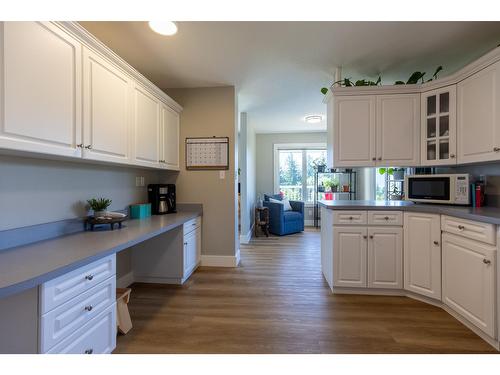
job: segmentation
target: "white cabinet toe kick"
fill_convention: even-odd
[[[500,350],[499,334],[500,320],[500,294],[497,255],[500,232],[496,225],[472,221],[445,215],[413,212],[371,210],[334,210],[323,207],[321,214],[323,224],[321,230],[321,257],[323,274],[333,293],[339,294],[389,295],[410,297],[442,308],[498,350]]]

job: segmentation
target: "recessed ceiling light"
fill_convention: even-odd
[[[305,121],[310,124],[313,124],[318,123],[322,121],[322,116],[320,115],[310,115],[305,117]]]
[[[176,23],[172,21],[149,21],[149,27],[154,31],[162,35],[170,36],[176,34],[178,29]]]

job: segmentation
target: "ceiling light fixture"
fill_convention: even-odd
[[[320,115],[310,115],[305,117],[305,121],[310,124],[314,124],[319,123],[322,121],[322,116]]]
[[[178,29],[176,23],[172,21],[149,21],[149,27],[154,31],[162,35],[170,36],[176,34]]]

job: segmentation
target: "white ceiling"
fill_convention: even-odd
[[[303,119],[308,114],[326,114],[320,88],[331,84],[335,67],[342,66],[343,76],[358,79],[367,77],[374,78],[381,74],[384,83],[392,84],[397,79],[405,79],[415,70],[426,71],[430,76],[437,65],[444,65],[443,75],[451,73],[500,44],[500,22],[180,22],[178,34],[170,38],[153,33],[145,22],[79,22],[86,28],[157,85],[162,88],[201,87],[233,85],[237,88],[240,111],[248,112],[248,122],[259,133],[274,132],[325,131],[326,121],[316,125],[306,124]]]

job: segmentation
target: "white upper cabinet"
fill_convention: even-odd
[[[500,62],[497,62],[458,83],[457,89],[458,153],[458,163],[464,163],[500,160]]]
[[[456,85],[453,85],[422,93],[421,98],[421,165],[445,165],[456,164],[457,160],[457,153],[456,149],[457,145],[456,116]]]
[[[161,129],[161,159],[163,164],[166,169],[179,170],[179,134],[180,118],[179,114],[166,105],[161,105],[161,122],[162,120]]]
[[[441,243],[440,216],[436,214],[412,213],[404,213],[404,288],[410,291],[440,300],[441,298]]]
[[[133,124],[134,162],[140,165],[157,167],[160,166],[160,101],[151,93],[141,85],[135,85],[133,91]]]
[[[334,96],[333,121],[333,167],[377,166],[409,166],[418,165],[420,161],[420,98],[419,94],[400,94],[396,95],[368,95]]]
[[[344,97],[334,97],[333,150],[334,154],[333,163],[334,167],[374,166],[376,158],[375,117],[376,96],[348,96]]]
[[[91,159],[125,163],[129,162],[130,156],[129,148],[130,92],[131,79],[122,71],[109,61],[95,53],[85,48],[84,55],[84,158]]]
[[[377,165],[396,166],[412,166],[419,165],[420,161],[420,94],[399,94],[397,95],[383,95],[377,96],[377,108],[376,135]]]
[[[495,324],[495,297],[496,247],[451,234],[443,233],[443,302],[459,313],[490,336],[496,339]]]
[[[0,117],[0,148],[47,154],[75,157],[81,157],[81,148],[77,146],[82,143],[81,104],[81,44],[58,26],[48,22],[1,22],[0,27],[0,93],[1,97],[0,110],[4,110]]]

